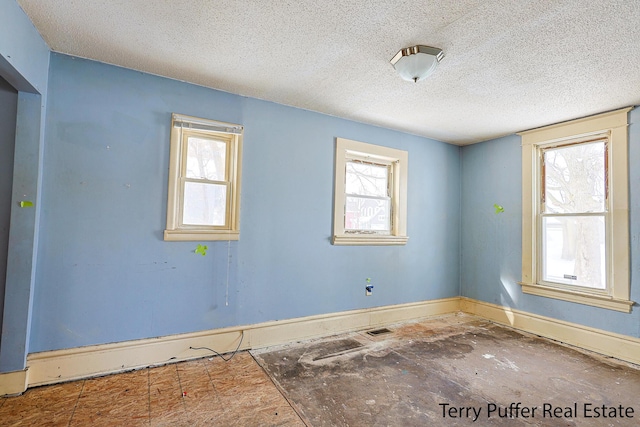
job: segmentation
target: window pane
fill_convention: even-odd
[[[390,200],[371,199],[367,198],[346,196],[345,230],[361,230],[384,231],[390,231]]]
[[[346,162],[346,183],[345,190],[347,194],[363,195],[383,197],[387,197],[388,167],[379,165],[365,164],[357,162]]]
[[[544,151],[545,173],[544,189],[545,193],[545,213],[568,213],[605,212],[605,142],[597,142],[573,145]]]
[[[219,140],[198,138],[196,137],[188,137],[186,178],[205,179],[215,181],[226,181],[226,175],[225,171],[226,163],[226,142]]]
[[[225,226],[226,208],[227,185],[212,184],[204,183],[185,182],[184,195],[184,200],[183,223],[189,225]]]
[[[542,225],[543,229],[543,281],[581,286],[589,288],[606,289],[605,246],[605,229],[604,216],[593,216],[565,217],[544,217]]]

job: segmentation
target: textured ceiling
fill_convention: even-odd
[[[108,0],[17,0],[53,51],[79,56],[244,95],[378,125],[457,144],[477,142],[536,127],[640,103],[640,1],[578,0],[557,1],[471,0],[441,1],[375,0],[326,1],[318,0]],[[418,83],[406,82],[397,75],[389,61],[400,48],[422,43],[444,49],[445,56],[433,75]]]

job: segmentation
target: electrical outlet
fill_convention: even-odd
[[[374,286],[372,285],[368,285],[366,286],[365,287],[365,294],[366,296],[370,296],[372,295],[372,291]]]

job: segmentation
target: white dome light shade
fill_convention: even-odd
[[[417,82],[425,78],[433,72],[444,55],[442,49],[421,45],[414,46],[402,49],[389,61],[404,80]]]

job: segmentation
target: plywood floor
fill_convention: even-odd
[[[92,379],[30,389],[20,397],[0,398],[0,426],[255,426],[305,426],[300,419],[269,378],[248,352],[241,352],[227,363],[219,358],[197,360]]]
[[[372,336],[363,331],[238,354],[228,363],[219,358],[203,359],[92,379],[30,389],[22,397],[0,398],[0,426],[199,426],[447,426],[451,425],[576,426],[640,426],[640,370],[634,366],[575,349],[466,315],[452,315],[420,322],[391,325],[389,333]],[[633,417],[588,418],[584,416],[584,405],[633,408]],[[498,407],[504,412],[519,401],[521,407],[537,407],[535,416],[524,417],[522,411],[501,416]],[[544,405],[551,405],[554,416],[545,416]],[[473,408],[482,412],[474,418]],[[490,405],[497,409],[489,416]]]

